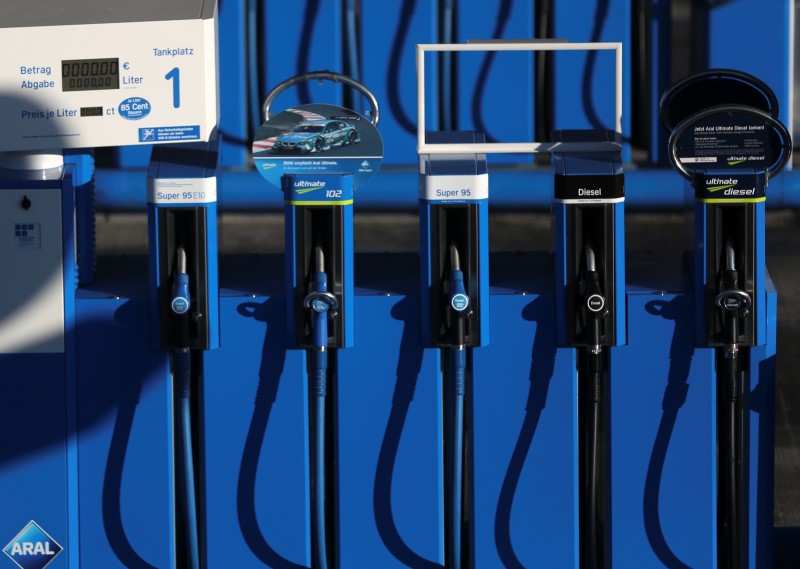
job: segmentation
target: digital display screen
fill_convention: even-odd
[[[77,91],[98,90],[119,89],[119,58],[105,58],[100,59],[66,60],[62,61],[62,91]]]
[[[97,107],[84,107],[80,108],[80,117],[86,117],[103,116],[103,109],[102,105]]]

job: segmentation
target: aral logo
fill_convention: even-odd
[[[64,549],[34,521],[30,521],[16,537],[10,541],[3,551],[20,569],[44,569]]]

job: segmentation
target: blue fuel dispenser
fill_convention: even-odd
[[[267,338],[257,354],[262,358],[259,392],[270,391],[265,382],[282,377],[277,400],[273,388],[269,406],[269,424],[261,432],[262,450],[253,448],[253,422],[244,449],[272,457],[279,446],[299,484],[287,483],[274,499],[245,505],[247,491],[259,481],[244,479],[247,457],[243,458],[236,499],[242,536],[233,535],[234,550],[227,553],[241,562],[253,556],[270,567],[303,566],[402,566],[410,558],[436,557],[438,517],[426,515],[423,524],[408,515],[437,510],[428,495],[438,493],[435,450],[441,445],[426,438],[426,430],[413,427],[419,420],[411,407],[411,427],[400,424],[404,444],[424,443],[418,449],[433,458],[429,476],[407,478],[401,474],[414,462],[411,457],[398,459],[391,439],[399,436],[395,407],[403,407],[401,383],[411,380],[408,373],[398,371],[397,386],[390,379],[397,348],[423,360],[422,367],[430,370],[432,359],[418,354],[418,343],[407,340],[409,322],[399,328],[393,322],[409,318],[408,300],[393,295],[407,289],[405,276],[376,295],[363,285],[358,290],[354,281],[353,210],[356,189],[378,170],[382,157],[382,141],[373,124],[353,111],[328,104],[299,105],[269,116],[270,103],[285,89],[301,81],[319,79],[345,83],[361,91],[370,101],[372,123],[378,120],[378,104],[362,84],[332,72],[314,72],[286,80],[272,91],[264,104],[268,119],[258,132],[253,147],[256,168],[273,185],[283,190],[285,209],[284,299],[276,298],[266,284],[253,287],[270,297],[260,309],[251,301],[246,309],[238,306],[239,320],[223,320],[223,328],[238,336],[248,314],[267,322]],[[291,431],[274,429],[275,420],[302,428],[300,439],[290,445]],[[299,518],[292,533],[275,513],[280,511]],[[424,402],[435,395],[433,384],[419,389],[419,400]],[[397,505],[391,488],[417,497]],[[285,469],[263,467],[260,472],[269,477],[280,476]],[[422,417],[436,417],[433,406],[425,404]],[[388,421],[385,433],[365,426]],[[214,511],[229,515],[222,502],[215,500]],[[232,353],[227,345],[219,352],[230,361]],[[358,321],[362,342],[354,341]],[[225,555],[215,544],[215,560]],[[377,278],[385,282],[390,271],[385,270]],[[215,519],[214,528],[230,524]],[[212,468],[216,480],[225,474]],[[248,551],[238,547],[242,537]],[[370,262],[366,272],[378,270]],[[292,407],[285,406],[289,392]]]
[[[77,188],[91,180],[92,169],[82,171],[66,162],[62,152],[0,155],[0,195],[3,225],[9,233],[0,250],[4,263],[19,277],[4,279],[0,329],[0,372],[8,402],[2,415],[3,442],[0,446],[0,488],[8,497],[0,525],[0,532],[10,540],[5,552],[12,560],[25,553],[16,543],[19,539],[43,548],[39,560],[54,558],[75,544],[70,538],[70,527],[75,523],[78,495],[74,477],[77,471],[77,450],[72,439],[76,426],[74,408],[76,396],[75,341],[75,299],[78,282],[78,267],[75,261],[75,223],[73,214]]]
[[[687,180],[684,190],[694,198],[693,226],[685,234],[694,252],[628,252],[627,292],[628,344],[611,352],[611,439],[612,497],[610,553],[613,566],[656,565],[699,568],[772,566],[772,496],[776,295],[764,261],[764,211],[767,181],[788,159],[791,143],[785,130],[777,121],[777,100],[766,85],[745,73],[729,70],[710,70],[679,82],[662,96],[661,120],[670,133],[670,160]],[[683,246],[680,234],[668,237]]]
[[[764,363],[775,354],[775,293],[765,265],[765,208],[768,181],[782,169],[791,156],[792,140],[786,128],[779,122],[776,97],[766,85],[750,75],[730,70],[713,70],[684,79],[665,93],[661,101],[662,121],[671,132],[668,149],[672,164],[686,180],[695,198],[695,246],[694,257],[695,343],[715,350],[715,373],[716,489],[717,515],[717,566],[735,569],[772,565],[772,545],[765,528],[772,528],[772,455],[769,443],[774,423],[774,367]]]
[[[425,119],[426,52],[615,50],[617,58],[615,128],[621,132],[621,44],[573,44],[554,42],[472,42],[465,44],[417,45],[418,136],[421,182],[422,331],[424,345],[440,347],[445,399],[445,461],[447,567],[580,567],[582,562],[578,479],[584,480],[579,465],[577,345],[557,340],[556,281],[553,277],[553,257],[548,253],[493,253],[490,262],[485,224],[489,201],[486,153],[573,152],[577,162],[584,152],[598,152],[606,161],[602,174],[613,181],[618,173],[620,145],[616,139],[596,141],[484,142],[483,134],[433,131]],[[620,213],[617,226],[603,225],[622,205],[614,203],[604,218],[602,206],[577,208],[586,218],[575,216],[595,249],[570,251],[570,279],[581,278],[583,299],[573,295],[571,309],[583,343],[590,351],[594,376],[603,362],[604,348],[624,340],[624,312],[618,312],[620,303],[616,271],[622,274],[622,240],[605,239],[622,235],[622,218]],[[566,228],[561,227],[559,237],[563,255],[561,287],[567,279]],[[575,166],[560,175],[598,174]],[[460,415],[462,372],[465,378],[463,428]],[[562,314],[558,326],[566,336],[566,316]],[[598,494],[606,481],[596,476]],[[583,330],[596,330],[594,339]],[[532,193],[546,189],[524,188]],[[562,289],[558,300],[567,299]],[[606,315],[606,305],[615,309]]]
[[[148,206],[150,281],[153,339],[158,348],[168,352],[171,358],[174,438],[174,486],[176,495],[176,535],[183,546],[177,548],[178,560],[192,569],[199,568],[202,551],[199,540],[196,475],[198,463],[195,457],[196,433],[202,433],[202,424],[195,419],[198,414],[198,394],[202,392],[203,358],[198,355],[199,351],[213,349],[219,346],[216,205],[216,169],[218,140],[207,143],[182,144],[154,148],[148,173]]]
[[[443,386],[445,395],[444,419],[446,467],[445,476],[447,522],[445,535],[447,544],[446,566],[455,569],[462,567],[462,538],[466,530],[462,507],[465,502],[463,479],[467,470],[464,463],[465,400],[470,363],[470,349],[489,344],[488,174],[485,155],[438,155],[420,154],[421,326],[423,345],[442,349]],[[429,143],[484,143],[483,134],[467,132],[431,132],[426,135]]]
[[[326,403],[328,370],[335,376],[335,353],[329,358],[329,350],[351,347],[353,343],[353,264],[352,229],[353,177],[349,174],[325,174],[299,175],[285,174],[282,179],[285,199],[286,256],[287,347],[308,350],[309,381],[314,403],[311,410],[312,452],[311,456],[313,505],[311,518],[313,522],[314,566],[323,569],[328,567],[327,537],[329,530],[327,509],[333,502],[326,496],[326,481],[329,462],[326,458]]]
[[[608,349],[626,344],[624,213],[624,181],[619,150],[592,152],[554,152],[552,157],[555,176],[554,209],[556,287],[556,323],[557,341],[560,346],[577,348],[578,378],[578,434],[580,537],[582,566],[595,569],[609,566],[610,458],[609,383],[613,378]],[[555,142],[616,142],[614,132],[576,131],[558,131],[552,136]]]

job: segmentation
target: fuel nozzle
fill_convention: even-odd
[[[725,252],[726,261],[722,281],[722,289],[715,298],[715,304],[722,312],[722,319],[725,350],[725,357],[731,359],[736,358],[738,354],[739,334],[739,319],[748,316],[752,301],[750,295],[738,286],[738,272],[736,268],[736,258],[735,251],[730,243],[726,243]]]
[[[191,306],[189,287],[189,278],[187,270],[187,258],[186,253],[183,247],[178,247],[176,253],[176,269],[173,282],[172,297],[170,303],[171,310],[177,315],[183,315],[187,313]]]
[[[457,349],[464,349],[466,342],[466,331],[465,320],[471,315],[470,304],[470,299],[466,292],[463,272],[460,267],[460,259],[457,247],[452,243],[449,247],[450,265],[450,270],[448,282],[447,301],[448,321],[450,325],[451,344]]]
[[[608,312],[600,281],[600,274],[597,269],[595,253],[591,245],[587,245],[585,249],[586,271],[584,278],[585,282],[585,292],[583,300],[583,306],[585,317],[585,336],[587,347],[590,353],[597,354],[601,353],[602,322]]]
[[[327,319],[336,317],[339,306],[339,302],[335,295],[327,290],[327,275],[325,271],[324,254],[322,248],[318,246],[314,248],[313,269],[311,277],[310,291],[304,300],[304,307],[312,312],[312,344],[314,348],[324,351],[328,343]]]

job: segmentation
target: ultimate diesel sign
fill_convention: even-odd
[[[695,189],[695,200],[707,203],[747,203],[764,201],[766,197],[765,188],[765,175],[759,175],[754,172],[735,172],[730,171],[723,175],[700,172],[694,172],[693,185]]]

